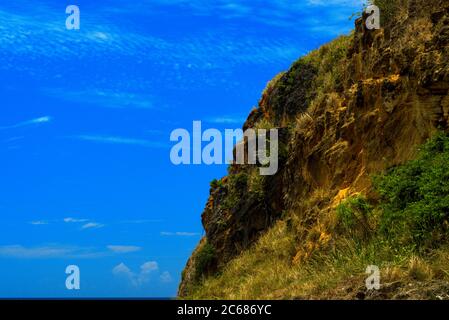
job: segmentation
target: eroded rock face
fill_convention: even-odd
[[[211,190],[211,194],[201,219],[207,234],[201,245],[207,242],[215,249],[215,255],[204,270],[196,272],[195,252],[186,267],[185,273],[193,276],[183,279],[179,292],[180,296],[188,294],[189,285],[197,281],[199,274],[210,274],[221,268],[231,259],[250,246],[285,211],[306,212],[304,204],[313,191],[319,189],[331,190],[336,197],[342,190],[370,193],[371,184],[370,175],[413,158],[417,147],[439,129],[447,130],[449,118],[449,2],[437,0],[409,0],[409,7],[400,17],[380,30],[370,31],[364,28],[364,17],[356,21],[356,30],[343,63],[342,80],[331,91],[319,96],[312,84],[317,76],[315,67],[306,60],[295,63],[289,71],[279,76],[265,91],[257,109],[252,111],[243,128],[251,128],[267,118],[276,127],[283,128],[282,139],[286,149],[278,173],[263,180],[254,182],[254,166],[231,166],[229,175]],[[306,114],[301,121],[296,119]]]
[[[227,262],[243,250],[249,247],[259,234],[271,226],[274,221],[279,218],[283,210],[282,187],[282,168],[276,175],[267,177],[263,184],[263,195],[256,194],[249,191],[247,186],[242,186],[237,196],[239,199],[236,201],[234,206],[224,206],[223,203],[228,196],[228,192],[225,187],[213,191],[207,206],[203,212],[202,219],[208,241],[216,249],[217,257],[217,267],[221,266]]]

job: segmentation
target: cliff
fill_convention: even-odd
[[[267,86],[257,107],[249,115],[243,128],[280,128],[279,170],[275,176],[260,176],[255,165],[230,165],[228,176],[211,184],[210,198],[201,217],[206,234],[187,263],[179,290],[179,297],[210,298],[315,298],[404,297],[404,286],[410,281],[423,292],[448,292],[447,278],[429,277],[426,282],[412,280],[410,270],[427,268],[429,252],[418,244],[405,253],[396,251],[391,239],[379,249],[372,239],[382,243],[380,232],[386,210],[382,204],[386,195],[374,185],[373,178],[417,158],[420,146],[437,133],[447,131],[449,118],[449,2],[441,0],[375,1],[381,9],[382,29],[366,30],[365,15],[356,20],[355,30],[349,35],[337,39],[295,62],[289,70],[276,76]],[[378,293],[369,293],[363,289],[366,267],[373,264],[383,267],[385,284]],[[373,213],[372,221],[364,215],[357,225],[345,231],[341,218],[348,203],[363,213],[360,198]],[[431,251],[441,250],[442,241]],[[448,254],[437,261],[446,261]]]

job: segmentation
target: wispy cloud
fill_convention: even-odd
[[[221,19],[243,19],[247,21],[256,22],[262,25],[289,27],[294,28],[300,25],[303,26],[300,19],[296,19],[304,14],[309,15],[315,7],[321,7],[321,10],[335,10],[342,7],[351,8],[358,8],[367,0],[306,0],[302,1],[282,0],[254,0],[250,2],[243,0],[217,0],[213,1],[207,0],[173,0],[169,1],[163,0],[153,0],[151,3],[143,2],[133,6],[129,5],[118,6],[113,9],[116,13],[121,12],[148,12],[155,4],[168,7],[181,7],[191,15],[196,16],[212,16]]]
[[[367,0],[307,0],[308,5],[313,6],[360,6],[367,2],[365,1]]]
[[[41,220],[37,221],[34,221],[28,222],[32,225],[48,225],[49,223],[49,222]]]
[[[188,237],[192,237],[201,235],[199,233],[189,232],[160,232],[161,236],[173,236]]]
[[[230,27],[222,27],[212,28],[195,35],[186,35],[181,38],[165,39],[147,34],[135,32],[136,28],[126,28],[111,16],[98,14],[103,20],[94,20],[90,17],[84,17],[83,25],[90,26],[75,33],[68,32],[60,21],[58,12],[48,8],[43,19],[36,18],[36,12],[18,14],[0,10],[0,21],[4,21],[0,30],[9,36],[0,38],[0,46],[5,52],[5,59],[11,50],[20,55],[45,56],[60,60],[89,57],[93,55],[133,57],[136,61],[156,61],[161,64],[174,66],[188,70],[197,69],[209,70],[216,68],[228,68],[233,65],[242,63],[259,64],[290,61],[298,56],[302,51],[301,39],[279,36],[275,38],[255,37]],[[118,2],[114,5],[106,6],[98,5],[98,12],[114,11],[114,16],[128,12],[148,15],[148,19],[155,14],[155,6],[177,7],[190,16],[211,16],[223,19],[239,19],[247,24],[267,25],[271,27],[295,29],[305,36],[318,25],[340,26],[347,25],[348,16],[355,11],[361,1],[356,0],[340,1],[299,1],[259,0],[250,2],[241,0],[222,0],[212,1],[208,0],[180,1],[142,1],[130,4]],[[85,97],[104,104],[114,106],[118,97],[123,102],[122,95],[128,96],[130,94],[111,91],[95,90],[76,96],[77,100]],[[152,106],[151,100],[131,93],[127,100],[134,106],[147,108]],[[3,65],[14,68],[14,63],[10,62]],[[126,73],[119,65],[114,67]],[[160,74],[155,81],[160,81],[160,76],[167,76]],[[306,19],[315,15],[318,19]],[[72,98],[69,91],[65,93]]]
[[[146,94],[134,92],[125,92],[120,90],[104,89],[97,88],[95,89],[83,90],[77,91],[65,89],[48,88],[43,90],[43,93],[49,96],[59,98],[59,99],[73,103],[81,103],[89,105],[93,105],[106,108],[127,108],[146,109],[150,109],[154,107],[154,103],[153,102],[154,98]]]
[[[93,220],[85,218],[66,217],[62,219],[42,219],[29,221],[26,223],[37,226],[41,225],[60,224],[75,225],[79,226],[81,225],[80,229],[83,230],[89,229],[93,229],[105,227],[105,224],[97,222]],[[108,223],[110,224],[140,224],[159,223],[165,221],[162,219],[137,219],[135,220],[130,220],[114,221]],[[140,247],[130,246],[119,246],[109,245],[108,249],[115,252],[119,252],[120,250],[127,251],[136,251],[141,249]]]
[[[60,12],[51,6],[31,8],[19,12],[4,4],[0,10],[0,33],[8,36],[0,37],[0,70],[32,74],[34,78],[49,80],[43,94],[73,105],[91,105],[115,108],[157,109],[174,106],[168,94],[159,99],[162,89],[189,90],[210,87],[230,88],[245,85],[234,77],[242,68],[285,68],[290,63],[313,48],[341,33],[349,32],[352,26],[347,19],[353,12],[357,11],[359,0],[304,1],[256,0],[252,1],[242,0],[169,0],[140,1],[128,2],[112,0],[107,3],[95,3],[96,15],[84,15],[81,31],[69,33],[60,17]],[[196,17],[207,17],[223,22],[207,28],[197,28],[197,24],[180,32],[168,37],[156,32],[149,32],[148,23],[153,16],[175,11],[182,19]],[[32,63],[43,60],[52,62],[47,65]],[[72,75],[77,76],[77,85],[72,82]],[[93,72],[78,72],[86,67]],[[133,19],[137,13],[139,19]]]
[[[66,223],[81,223],[89,221],[88,219],[83,219],[67,217],[62,220]]]
[[[217,117],[214,117],[206,119],[206,123],[207,122],[215,124],[224,124],[237,125],[235,124],[243,125],[243,124],[245,121],[245,117],[239,116],[221,116]]]
[[[64,222],[67,223],[82,224],[81,229],[80,227],[81,230],[94,229],[102,228],[106,225],[92,221],[88,220],[90,219],[68,217],[63,219]]]
[[[128,253],[140,251],[142,248],[138,246],[133,246],[115,245],[108,245],[107,248],[112,251],[116,253]]]
[[[49,244],[30,246],[15,244],[13,245],[4,245],[0,246],[0,257],[8,258],[27,259],[46,259],[50,258],[59,259],[75,258],[84,259],[91,259],[115,256],[139,251],[143,248],[136,246],[114,245],[109,245],[105,247],[93,247],[72,245],[54,244]],[[141,273],[148,273],[149,271],[157,269],[157,264],[149,262],[141,266]]]
[[[125,220],[118,222],[121,224],[139,224],[156,223],[162,222],[165,220],[161,219],[138,219],[136,220]]]
[[[163,143],[157,142],[141,139],[129,138],[117,136],[113,136],[91,135],[80,135],[72,137],[79,140],[92,142],[108,144],[129,145],[141,146],[142,147],[158,148],[167,147]]]
[[[106,225],[95,222],[91,222],[84,224],[81,228],[82,230],[93,229],[103,228]]]
[[[95,250],[94,248],[81,247],[73,246],[51,245],[28,247],[20,245],[9,245],[5,246],[0,246],[0,256],[3,257],[15,258],[30,259],[57,258],[96,258],[104,256],[106,254],[104,252]]]
[[[47,123],[52,121],[52,118],[49,116],[45,116],[37,118],[36,118],[29,120],[6,126],[0,126],[0,130],[12,129],[24,127],[29,126],[42,124]]]
[[[16,136],[18,137],[11,137],[4,140],[3,141],[3,142],[8,143],[16,142],[23,139],[25,137],[21,136]]]

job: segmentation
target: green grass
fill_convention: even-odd
[[[299,264],[292,263],[292,257],[296,249],[295,234],[288,228],[287,223],[280,221],[265,234],[253,247],[231,262],[226,267],[219,275],[207,278],[192,290],[187,299],[316,299],[355,298],[351,296],[347,297],[340,289],[348,287],[353,288],[363,287],[366,276],[365,271],[368,265],[377,265],[381,269],[382,283],[398,281],[408,284],[414,281],[421,281],[433,279],[448,280],[449,249],[446,247],[436,250],[432,256],[418,256],[412,252],[405,250],[396,250],[388,243],[374,239],[366,243],[362,243],[352,239],[340,238],[335,248],[317,252],[306,262]]]
[[[348,50],[351,46],[351,42],[353,39],[353,34],[346,36],[341,36],[321,47],[317,50],[311,52],[310,54],[303,58],[304,63],[311,64],[317,71],[317,76],[314,80],[313,88],[318,91],[324,94],[341,90],[344,74],[345,67],[347,62],[347,56]]]
[[[368,265],[380,266],[383,283],[399,281],[406,285],[434,279],[449,281],[449,251],[446,228],[449,209],[447,201],[449,194],[449,136],[440,132],[423,146],[417,158],[376,177],[375,187],[380,195],[380,199],[370,201],[361,195],[350,197],[334,209],[335,225],[329,222],[324,228],[319,227],[325,219],[318,217],[315,228],[303,226],[310,234],[306,238],[290,222],[292,213],[283,215],[283,220],[279,221],[249,249],[233,260],[218,274],[204,278],[193,288],[187,298],[202,299],[234,299],[355,298],[341,289],[364,287],[365,271]],[[207,261],[211,255],[200,253],[202,261]],[[296,260],[298,254],[308,258]],[[329,236],[331,241],[322,241]]]
[[[373,214],[373,207],[367,202],[366,198],[360,196],[356,196],[348,199],[337,207],[336,210],[337,219],[339,223],[340,232],[346,234],[350,234],[356,237],[365,239],[371,235],[373,226],[371,221]]]

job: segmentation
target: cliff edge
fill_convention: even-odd
[[[449,262],[449,250],[445,249],[446,230],[444,226],[449,210],[441,203],[439,220],[434,217],[424,221],[406,219],[422,219],[429,212],[436,212],[434,208],[407,215],[412,205],[422,200],[404,193],[403,180],[419,181],[426,171],[425,162],[442,158],[441,162],[429,165],[428,170],[445,168],[446,147],[432,149],[430,145],[440,144],[445,146],[449,117],[449,2],[441,0],[392,0],[374,2],[381,8],[382,28],[378,30],[366,30],[365,15],[356,20],[355,29],[350,35],[339,38],[295,62],[289,70],[276,76],[267,86],[258,105],[249,115],[243,129],[278,128],[280,133],[279,170],[275,176],[260,176],[256,165],[230,165],[228,176],[211,184],[210,197],[201,218],[206,234],[187,263],[179,289],[179,296],[186,298],[258,299],[265,298],[422,298],[449,297],[448,277],[443,266]],[[365,288],[366,268],[370,265],[380,266],[382,281],[381,290],[371,291]],[[410,199],[401,207],[396,205],[397,198]],[[403,224],[407,231],[389,229]],[[406,169],[413,164],[419,167],[414,171]],[[449,193],[441,184],[438,190]]]

